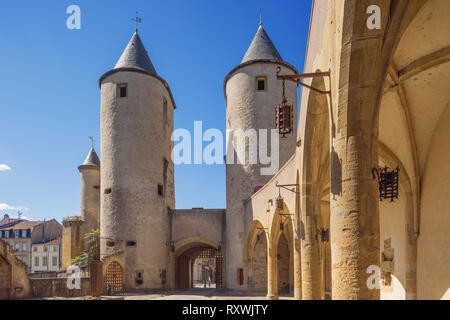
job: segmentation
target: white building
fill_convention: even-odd
[[[56,271],[60,270],[61,252],[61,238],[57,238],[57,239],[49,241],[39,243],[35,243],[31,245],[31,273],[39,272]]]

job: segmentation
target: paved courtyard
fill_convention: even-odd
[[[209,288],[194,288],[186,290],[172,291],[154,293],[130,294],[110,296],[102,296],[102,300],[266,300],[265,295],[253,295],[245,294],[245,295],[223,289]],[[41,298],[47,300],[87,300],[94,299],[91,297],[77,297],[73,298],[54,297],[50,298]],[[293,297],[289,296],[281,296],[279,300],[293,300]]]

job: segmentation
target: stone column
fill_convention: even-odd
[[[300,239],[298,236],[298,227],[296,232],[296,230],[294,230],[294,247],[293,253],[294,269],[294,299],[297,300],[301,300],[302,298],[302,287],[301,266],[301,260]]]
[[[302,221],[303,236],[301,242],[301,266],[302,288],[302,300],[320,300],[320,269],[319,252],[316,227],[312,205],[305,205],[306,211]],[[307,196],[305,197],[311,198],[311,196]]]
[[[333,136],[331,160],[331,209],[330,228],[332,256],[332,299],[379,299],[380,292],[373,269],[367,269],[371,266],[380,267],[380,245],[379,204],[377,180],[372,177],[372,169],[378,167],[378,111],[383,84],[391,56],[409,1],[395,1],[381,0],[368,1],[346,0],[343,9],[342,46],[340,54],[339,83],[335,96],[335,102],[337,109],[334,114],[335,132]],[[377,28],[369,27],[367,10],[370,5],[377,5],[380,10],[380,22]]]
[[[332,293],[333,299],[379,299],[379,289],[368,287],[367,282],[369,276],[368,267],[372,265],[379,266],[380,257],[379,240],[379,214],[376,182],[371,175],[371,169],[377,165],[373,153],[367,140],[373,140],[369,137],[359,136],[349,136],[335,141],[334,145],[337,150],[337,154],[342,164],[334,160],[332,167],[333,172],[343,170],[341,179],[332,178],[332,184],[340,184],[342,189],[341,195],[336,195],[336,199],[332,201],[330,226],[332,254]]]
[[[267,273],[268,271],[267,280],[267,300],[278,300],[278,273],[277,256],[276,249],[272,248],[272,245],[269,240],[268,246],[267,259]]]

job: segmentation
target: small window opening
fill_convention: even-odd
[[[128,241],[127,244],[127,246],[136,246],[136,242],[134,241]]]
[[[266,89],[266,77],[257,77],[256,80],[256,87],[257,91],[265,91]]]
[[[136,271],[136,284],[139,285],[143,284],[143,271],[139,270],[140,271]]]
[[[118,87],[118,95],[120,98],[127,97],[127,84],[119,84]]]
[[[168,108],[167,101],[164,97],[163,104],[163,122],[164,124],[168,124]]]
[[[104,192],[106,194],[110,194],[112,192],[111,188],[106,188]]]
[[[164,194],[164,188],[162,184],[158,184],[158,194],[159,196],[163,196]]]
[[[106,245],[109,247],[114,247],[115,246],[115,242],[113,241],[107,241]]]

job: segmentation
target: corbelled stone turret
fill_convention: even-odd
[[[89,233],[93,230],[100,229],[100,161],[95,151],[94,147],[92,147],[82,165],[78,167],[80,174],[81,183],[80,184],[80,211],[81,219],[83,222],[83,229],[82,227],[83,234]],[[84,249],[87,250],[87,241],[84,245]]]

